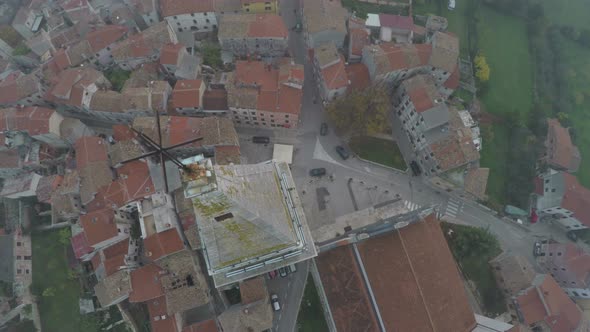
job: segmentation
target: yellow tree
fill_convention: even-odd
[[[480,82],[485,82],[489,80],[490,74],[490,69],[486,59],[483,55],[479,54],[474,59],[476,71],[476,76]]]

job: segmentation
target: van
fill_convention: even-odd
[[[288,266],[288,267],[290,271],[290,273],[295,273],[297,270],[295,264],[292,264]]]
[[[271,300],[272,306],[274,311],[280,311],[281,307],[279,302],[278,300],[278,296],[276,294],[272,294],[271,296]]]
[[[421,174],[421,170],[417,162],[416,161],[412,161],[410,164],[410,167],[414,176],[419,176]]]
[[[254,143],[261,144],[268,144],[270,142],[270,138],[267,136],[255,136],[252,138],[252,142]]]

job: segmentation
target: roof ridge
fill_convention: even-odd
[[[405,255],[408,261],[410,269],[412,273],[412,277],[413,277],[415,281],[422,301],[428,317],[428,319],[433,331],[436,331],[436,328],[431,316],[430,311],[424,297],[424,294],[421,288],[421,286],[419,282],[411,260],[408,254],[403,238],[401,234],[401,230],[398,230],[397,233],[400,239],[400,242],[402,246]]]

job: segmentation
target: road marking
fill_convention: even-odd
[[[444,215],[454,218],[462,211],[463,203],[460,201],[455,201],[454,199],[450,199],[447,203],[447,204],[445,208]]]
[[[313,159],[316,159],[321,160],[341,166],[344,166],[332,158],[326,151],[323,147],[319,140],[319,138],[316,138],[316,143],[314,149],[313,155]]]
[[[371,172],[370,168],[365,166],[364,168],[367,173],[371,173]]]

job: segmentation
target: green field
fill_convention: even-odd
[[[32,233],[33,280],[32,291],[37,295],[43,331],[76,332],[82,331],[87,332],[100,331],[104,327],[120,320],[121,316],[117,308],[113,307],[99,314],[93,314],[82,316],[79,312],[79,300],[81,289],[78,279],[72,279],[68,277],[69,268],[66,257],[66,247],[59,242],[59,231]],[[127,331],[125,324],[121,324],[109,330],[113,332]],[[54,295],[46,296],[53,292]]]
[[[569,25],[581,28],[590,28],[588,24],[588,15],[590,7],[590,0],[535,0],[544,6],[545,14],[553,24]]]
[[[320,301],[313,279],[310,274],[307,281],[299,312],[297,318],[297,331],[306,332],[321,332],[328,331],[328,327],[324,316]]]
[[[504,15],[483,5],[480,9],[480,21],[478,25],[478,43],[481,53],[485,55],[489,64],[491,73],[487,88],[478,96],[484,105],[487,112],[501,116],[511,112],[516,112],[521,115],[521,119],[526,119],[527,113],[531,111],[533,96],[532,61],[529,51],[525,22],[520,19]],[[512,148],[508,138],[507,128],[499,123],[492,126],[493,138],[484,139],[481,162],[482,166],[491,168],[487,192],[492,200],[501,203],[505,203],[504,196],[506,183],[508,179],[505,175],[512,162],[506,158],[507,150]]]
[[[573,100],[574,109],[570,116],[575,135],[574,139],[582,155],[582,163],[576,175],[581,183],[587,187],[590,187],[590,112],[588,111],[590,108],[590,49],[581,46],[573,42],[568,41],[564,50],[568,69],[567,73],[568,83],[568,87],[571,94],[570,98]]]
[[[396,143],[395,142],[378,138],[364,136],[362,137],[353,137],[350,142],[350,148],[359,156],[364,159],[401,170],[408,169],[402,155]]]

